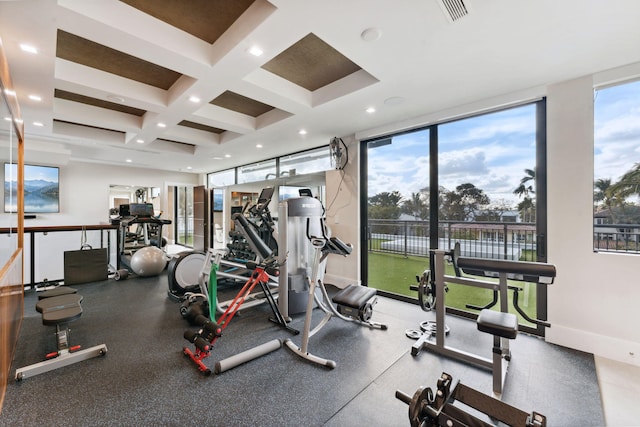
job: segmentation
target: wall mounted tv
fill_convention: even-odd
[[[25,213],[55,213],[59,212],[59,167],[31,165],[24,164],[24,209]],[[4,168],[4,212],[17,212],[17,164],[5,163]]]

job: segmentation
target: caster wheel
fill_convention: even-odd
[[[100,353],[101,356],[106,356],[107,352],[107,350],[105,349],[101,349],[99,353]]]
[[[18,382],[22,381],[23,377],[23,375],[24,374],[20,373],[16,375],[16,381]]]
[[[212,371],[210,369],[206,369],[204,372],[204,375],[208,377],[209,376],[210,376]]]
[[[121,270],[117,270],[114,275],[114,279],[117,281],[127,279],[129,274],[128,270],[124,269],[119,269]]]

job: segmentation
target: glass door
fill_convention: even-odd
[[[194,225],[193,196],[193,187],[181,186],[177,186],[175,189],[175,229],[176,243],[184,246],[193,247]]]
[[[366,270],[367,284],[385,293],[391,294],[399,298],[415,298],[415,292],[410,291],[409,286],[415,282],[415,276],[428,267],[429,229],[429,149],[430,129],[424,129],[419,131],[408,133],[366,143],[364,154],[367,158],[366,167],[366,192],[367,196],[365,228],[366,242],[366,269],[363,266],[363,277]]]
[[[418,294],[411,287],[429,266],[429,249],[435,247],[449,252],[458,242],[462,256],[523,261],[546,261],[545,148],[545,103],[538,102],[440,124],[380,139],[362,142],[361,152],[363,177],[366,189],[366,199],[363,203],[363,245],[362,274],[364,283],[379,290],[381,294],[400,299],[416,301]],[[446,299],[448,308],[463,315],[475,316],[479,307],[490,305],[494,297],[490,290],[451,284]],[[546,318],[546,287],[530,283],[509,283],[518,288],[518,304],[530,318]],[[543,329],[520,316],[522,324],[533,332],[543,334]],[[446,274],[454,275],[453,265],[447,265]]]

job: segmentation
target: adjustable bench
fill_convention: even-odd
[[[511,356],[507,345],[502,345],[502,339],[515,339],[518,332],[518,320],[515,314],[503,312],[499,312],[488,309],[482,309],[477,319],[477,329],[482,332],[488,333],[493,335],[493,346],[492,350],[493,356],[492,362],[493,392],[499,395],[502,393],[503,382],[506,375],[507,364],[503,363],[503,359],[508,362]]]
[[[83,297],[77,294],[75,289],[63,287],[40,293],[36,309],[42,316],[43,325],[56,325],[57,351],[46,355],[47,360],[21,368],[16,370],[15,378],[17,381],[43,373],[78,362],[102,355],[107,354],[107,346],[103,344],[79,351],[80,346],[70,346],[69,341],[70,330],[66,324],[77,319],[83,314],[81,304]]]

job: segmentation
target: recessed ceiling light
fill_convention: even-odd
[[[131,159],[127,159],[125,160],[127,163],[131,163],[133,161]]]
[[[225,156],[225,158],[229,158],[232,156],[229,154],[225,154],[224,158]]]
[[[263,148],[263,145],[261,144],[256,144],[256,148]]]
[[[254,45],[250,48],[249,48],[248,52],[252,55],[256,56],[257,57],[261,56],[264,52],[260,47]]]
[[[20,46],[21,50],[28,53],[37,54],[38,52],[37,48],[31,45],[27,44],[20,44]]]
[[[142,139],[137,139],[136,142],[140,144],[143,144],[144,142],[144,140]]]
[[[375,112],[377,110],[373,107],[368,107],[366,110],[367,113],[371,114]]]
[[[193,95],[189,97],[189,101],[193,103],[198,103],[202,100],[198,97]]]
[[[300,129],[298,133],[301,135],[306,135],[307,133],[308,132],[304,129]]]
[[[366,28],[361,34],[361,39],[368,42],[378,40],[381,36],[381,30],[377,28]]]
[[[42,100],[43,99],[39,96],[34,94],[30,95],[29,94],[28,98],[34,101],[38,101],[38,102]]]
[[[187,166],[186,170],[187,169],[188,170],[192,170],[192,167],[191,166]]]
[[[45,125],[41,122],[36,122],[38,121],[34,122],[33,121],[33,125],[37,127],[42,127]]]
[[[157,126],[161,128],[166,128],[166,124],[161,122],[160,122],[156,124],[158,125]]]
[[[215,156],[213,157],[211,157],[211,159],[216,160],[221,160],[222,158],[223,157]]]
[[[384,104],[386,105],[393,106],[402,104],[404,102],[404,98],[397,96],[393,97],[391,97],[384,100]]]

